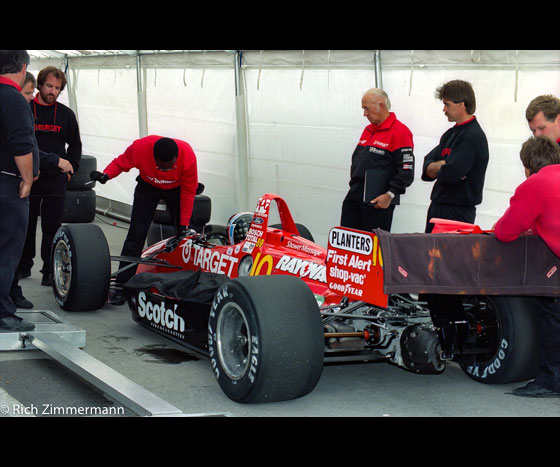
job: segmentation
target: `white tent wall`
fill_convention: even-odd
[[[362,116],[361,99],[363,92],[375,85],[372,51],[338,52],[327,57],[328,51],[289,51],[244,54],[247,64],[245,71],[249,123],[251,176],[250,197],[255,199],[265,191],[277,192],[287,200],[297,221],[306,224],[320,244],[325,245],[328,230],[339,223],[341,203],[347,191],[351,156],[363,129],[369,122]],[[525,116],[526,105],[536,96],[542,94],[560,95],[560,55],[558,51],[532,52],[480,51],[381,51],[382,83],[392,102],[392,110],[411,130],[414,136],[416,162],[415,179],[395,212],[392,232],[424,232],[432,184],[420,179],[423,157],[438,143],[441,136],[451,125],[442,112],[442,104],[435,96],[436,87],[454,78],[471,81],[477,97],[477,117],[489,140],[490,160],[487,172],[483,202],[477,209],[477,224],[490,229],[506,208],[515,188],[523,179],[523,170],[519,158],[519,148],[530,135]]]
[[[393,232],[423,231],[432,184],[420,180],[423,156],[438,144],[439,137],[454,124],[448,122],[442,111],[443,104],[433,96],[437,87],[451,79],[463,79],[471,83],[476,93],[477,107],[475,114],[488,139],[490,156],[485,182],[482,205],[478,206],[476,223],[489,229],[504,211],[515,188],[525,178],[519,156],[521,144],[531,135],[525,117],[525,109],[532,99],[541,94],[560,95],[559,71],[549,72],[545,71],[519,72],[519,85],[516,102],[514,97],[515,73],[509,70],[415,70],[413,76],[413,84],[409,95],[410,71],[400,70],[388,70],[383,73],[384,87],[391,97],[392,108],[401,120],[409,126],[414,136],[416,163],[415,181],[401,200],[401,205],[395,212]]]
[[[83,150],[83,154],[95,156],[97,160],[98,170],[102,170],[116,156],[121,154],[131,142],[139,137],[138,118],[138,109],[136,103],[136,69],[122,68],[120,69],[81,69],[74,72],[76,98],[78,105],[78,114]],[[96,194],[105,198],[132,205],[132,194],[137,172],[134,170],[120,175],[117,183],[96,184]]]
[[[249,198],[257,200],[261,193],[275,192],[287,201],[295,221],[307,226],[318,243],[325,245],[329,228],[339,224],[342,201],[348,188],[351,156],[367,120],[362,116],[361,99],[364,90],[375,86],[373,70],[335,70],[306,69],[301,83],[302,69],[261,70],[259,82],[259,70],[245,70],[247,92],[250,146],[250,170],[251,178]]]
[[[230,215],[241,210],[251,210],[262,193],[274,192],[286,198],[296,222],[306,224],[319,244],[325,245],[329,229],[339,223],[341,204],[347,190],[351,156],[363,129],[368,123],[362,114],[361,99],[363,92],[376,85],[375,51],[324,51],[244,51],[237,71],[235,53],[179,51],[141,55],[141,89],[145,94],[146,124],[142,125],[142,102],[138,103],[136,60],[135,56],[68,58],[68,65],[83,142],[83,153],[97,156],[100,169],[144,132],[183,139],[192,145],[198,159],[199,177],[212,201],[212,223],[225,223]],[[476,115],[489,140],[490,158],[486,179],[483,203],[477,208],[477,223],[489,229],[505,209],[515,188],[524,178],[519,156],[520,146],[530,135],[525,117],[525,109],[530,100],[541,94],[560,95],[560,51],[438,51],[382,50],[380,56],[382,86],[389,94],[396,116],[410,128],[414,136],[416,163],[415,180],[396,209],[392,231],[397,232],[423,232],[432,184],[419,180],[423,157],[437,144],[443,132],[451,126],[443,114],[441,102],[434,97],[435,89],[450,79],[465,79],[473,85],[477,99]],[[136,174],[134,170],[107,184],[95,186],[98,195],[131,204]],[[33,59],[31,71],[37,72],[47,61]],[[248,180],[241,174],[245,163],[248,170]],[[59,67],[61,60],[48,60]],[[61,101],[73,101],[63,94]]]
[[[238,176],[237,161],[236,113],[234,95],[235,85],[231,62],[229,67],[172,69],[148,68],[146,83],[147,96],[148,133],[181,139],[189,143],[195,152],[197,159],[199,181],[205,185],[205,193],[212,198],[212,218],[214,223],[224,224],[233,213],[239,210],[240,203],[237,191]]]

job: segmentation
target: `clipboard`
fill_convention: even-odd
[[[389,188],[389,182],[393,175],[393,171],[389,170],[369,169],[365,171],[363,203],[368,203],[375,198],[380,195],[387,192]]]

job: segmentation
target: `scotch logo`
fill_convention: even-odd
[[[185,331],[185,321],[176,312],[178,304],[174,304],[174,309],[167,308],[163,300],[159,303],[154,303],[148,298],[144,292],[140,292],[138,296],[138,302],[137,311],[139,316],[155,324],[174,331],[183,332]]]

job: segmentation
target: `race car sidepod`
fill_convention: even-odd
[[[205,338],[211,305],[218,288],[228,280],[227,276],[201,271],[184,270],[165,274],[146,272],[137,274],[124,284],[123,290],[134,320],[143,326],[165,335],[186,345],[200,345],[200,342],[193,342],[194,334],[203,329]],[[208,346],[203,345],[203,354]]]

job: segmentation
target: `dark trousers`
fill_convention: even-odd
[[[36,252],[36,232],[38,219],[40,215],[42,233],[40,251],[43,264],[41,271],[44,275],[50,274],[51,248],[54,237],[61,225],[64,209],[68,176],[64,173],[52,175],[48,174],[40,175],[38,180],[33,184],[29,201],[29,223],[22,257],[18,269],[23,272],[30,271],[33,265]]]
[[[350,188],[342,204],[341,222],[341,226],[369,232],[377,228],[390,232],[391,228],[395,205],[391,205],[386,209],[379,209],[368,203],[363,203],[363,185],[355,182]]]
[[[14,276],[21,256],[28,224],[29,206],[29,198],[19,199],[19,187],[21,179],[0,173],[0,290],[0,318],[14,314],[17,308],[9,296],[14,280]]]
[[[535,310],[537,314],[537,321],[539,337],[539,369],[536,377],[535,382],[541,386],[555,391],[560,393],[560,298],[539,297],[535,299]]]
[[[165,190],[159,189],[145,182],[139,176],[137,179],[137,185],[135,189],[129,230],[122,249],[121,256],[128,256],[139,257],[144,247],[149,229],[154,217],[155,211],[160,200],[165,200],[177,227],[178,223],[180,210],[180,188],[176,188],[169,190]],[[116,284],[123,284],[134,275],[136,271],[136,266],[116,275]],[[129,264],[125,262],[120,262],[119,269]]]
[[[440,218],[470,223],[474,223],[476,215],[476,206],[468,206],[452,205],[440,204],[432,202],[429,207],[427,215],[425,232],[430,233],[432,232],[434,225],[428,221],[432,218]]]

